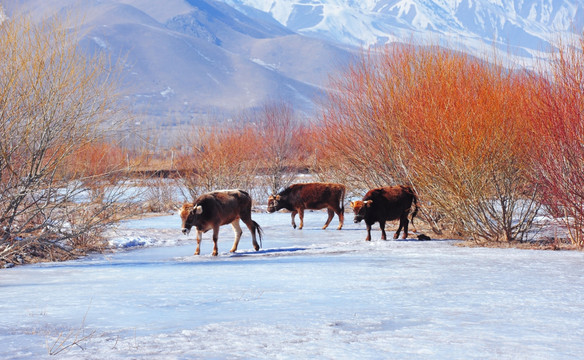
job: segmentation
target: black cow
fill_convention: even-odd
[[[251,210],[252,200],[249,194],[242,190],[221,190],[204,194],[198,197],[194,203],[190,203],[184,204],[180,210],[180,216],[182,220],[182,231],[186,236],[194,225],[197,231],[197,247],[194,255],[199,255],[200,251],[200,245],[202,234],[212,229],[214,246],[212,255],[217,256],[218,250],[217,245],[219,226],[231,223],[235,234],[235,238],[231,252],[235,252],[242,234],[242,230],[239,224],[239,220],[243,221],[251,232],[253,247],[257,252],[260,247],[256,240],[256,230],[258,234],[261,242],[262,234],[262,230],[259,225],[251,219]]]
[[[403,236],[404,240],[408,234],[408,227],[409,221],[408,216],[410,216],[413,226],[413,220],[418,211],[417,201],[417,197],[412,188],[408,186],[379,187],[368,191],[362,200],[350,202],[354,212],[354,222],[358,223],[364,219],[367,229],[367,234],[366,241],[371,241],[371,227],[375,222],[379,222],[382,233],[381,240],[386,240],[385,222],[399,219],[400,223],[397,231],[394,235],[394,239],[398,238],[402,227],[404,231]],[[415,206],[412,212],[412,204]]]

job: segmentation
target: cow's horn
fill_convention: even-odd
[[[195,207],[195,214],[200,215],[203,211],[202,207],[203,206],[199,205]]]

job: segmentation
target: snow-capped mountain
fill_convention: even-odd
[[[302,34],[358,46],[368,46],[412,39],[435,42],[451,46],[461,47],[472,52],[484,51],[493,45],[514,55],[531,57],[543,50],[547,50],[559,36],[571,32],[581,33],[584,26],[584,0],[370,0],[222,0],[245,12],[246,7],[263,11],[288,28]]]
[[[398,41],[429,41],[479,54],[487,53],[494,47],[524,59],[541,56],[559,36],[569,33],[582,33],[584,26],[584,0],[261,0],[0,0],[8,16],[18,16],[23,13],[38,19],[69,10],[81,21],[80,44],[90,52],[106,52],[115,59],[123,59],[127,92],[140,117],[163,125],[196,122],[203,118],[224,117],[245,109],[262,105],[270,101],[286,101],[299,111],[311,114],[315,109],[316,99],[326,87],[328,76],[345,64],[364,47]]]

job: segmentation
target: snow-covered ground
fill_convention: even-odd
[[[323,212],[307,212],[304,230],[292,230],[289,213],[253,213],[253,218],[264,228],[263,250],[253,252],[246,227],[237,254],[228,253],[234,237],[230,226],[221,227],[218,257],[212,257],[211,233],[204,234],[200,256],[194,256],[194,231],[188,238],[181,234],[178,216],[163,216],[127,222],[111,237],[118,249],[114,254],[96,255],[76,261],[25,266],[0,270],[0,359],[30,359],[47,358],[78,359],[258,359],[476,359],[578,359],[584,352],[584,253],[578,252],[453,247],[453,241],[381,241],[379,229],[373,232],[373,241],[366,244],[364,224],[356,225],[348,213],[344,229],[338,232],[336,216],[328,230],[320,230],[327,215]]]

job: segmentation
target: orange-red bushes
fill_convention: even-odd
[[[323,112],[324,134],[320,153],[328,167],[357,187],[368,187],[401,183],[412,183],[427,204],[448,217],[459,231],[479,240],[493,240],[508,241],[525,238],[537,209],[534,195],[526,179],[527,164],[524,158],[532,144],[526,140],[526,130],[523,110],[526,76],[457,52],[436,47],[418,47],[411,45],[392,45],[380,53],[370,53],[336,79]]]
[[[242,128],[230,127],[223,127],[201,128],[194,131],[192,141],[188,144],[188,150],[177,157],[177,168],[185,171],[183,180],[185,185],[193,198],[201,193],[220,189],[239,188],[248,190],[252,187],[258,166],[257,154],[257,139],[251,126],[246,126]]]
[[[540,138],[542,145],[532,154],[533,164],[533,180],[540,187],[544,203],[550,208],[551,213],[563,219],[569,231],[571,241],[580,248],[584,248],[584,33],[578,40],[568,44],[561,44],[549,67],[546,65],[539,76],[533,76],[532,81],[534,85],[529,95],[532,100],[530,109],[531,139]]]
[[[74,173],[83,178],[95,176],[104,176],[111,177],[121,170],[128,166],[128,154],[126,150],[113,144],[106,142],[87,143],[78,149],[70,156],[69,167],[70,172]]]

